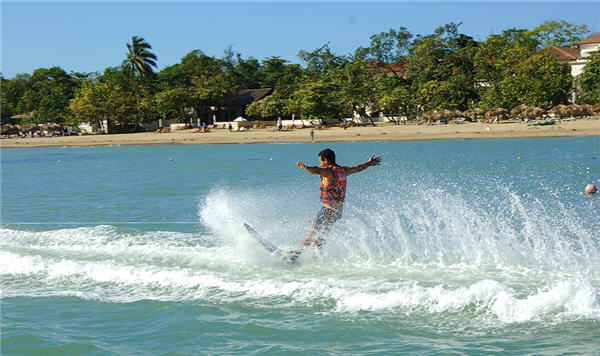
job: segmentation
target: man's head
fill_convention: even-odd
[[[595,194],[597,193],[597,189],[595,185],[591,184],[588,184],[585,188],[585,193],[591,195],[591,194]]]
[[[320,165],[321,167],[325,167],[331,165],[335,165],[336,163],[335,154],[332,150],[327,148],[319,152],[319,159]]]

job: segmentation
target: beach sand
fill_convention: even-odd
[[[388,123],[371,126],[354,127],[346,129],[335,127],[323,130],[314,130],[314,142],[370,141],[464,139],[497,138],[557,137],[566,136],[600,136],[600,120],[588,120],[582,119],[576,121],[558,122],[554,125],[542,126],[529,126],[523,122],[515,123],[511,122],[496,124],[470,123],[441,125],[396,125]],[[0,148],[29,147],[76,146],[124,145],[181,144],[224,144],[247,143],[298,142],[311,142],[310,128],[296,129],[282,132],[278,132],[269,127],[264,129],[252,129],[242,132],[231,132],[226,129],[215,129],[207,133],[200,133],[193,129],[166,133],[146,132],[142,133],[95,135],[78,136],[0,139]]]

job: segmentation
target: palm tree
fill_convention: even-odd
[[[129,70],[133,77],[137,76],[141,82],[143,88],[145,88],[145,83],[144,78],[153,72],[152,67],[157,67],[156,61],[158,56],[149,51],[152,47],[142,38],[137,36],[133,36],[131,42],[126,44],[128,49],[126,54],[126,58],[123,62],[123,67]]]

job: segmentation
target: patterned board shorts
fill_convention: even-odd
[[[334,210],[323,206],[318,213],[316,218],[314,222],[314,230],[316,234],[317,241],[322,241],[325,236],[329,233],[334,223],[342,217],[342,210]]]

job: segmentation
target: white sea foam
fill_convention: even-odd
[[[567,318],[600,318],[600,256],[597,236],[579,217],[567,214],[568,208],[558,204],[549,208],[534,198],[525,198],[509,190],[501,191],[490,203],[475,201],[462,195],[439,189],[427,192],[411,192],[401,196],[359,196],[358,202],[348,202],[343,218],[334,229],[320,257],[304,258],[302,266],[294,268],[270,256],[244,232],[241,222],[255,223],[259,230],[282,247],[294,246],[306,228],[309,209],[301,208],[297,214],[291,201],[285,214],[290,221],[268,220],[270,200],[255,192],[234,193],[216,189],[201,200],[198,212],[203,233],[187,233],[167,231],[140,231],[104,226],[35,232],[6,229],[0,229],[0,274],[3,295],[65,295],[119,302],[147,299],[162,300],[207,300],[217,303],[236,301],[263,307],[307,307],[326,312],[351,313],[359,311],[444,314],[469,313],[507,323]]]

